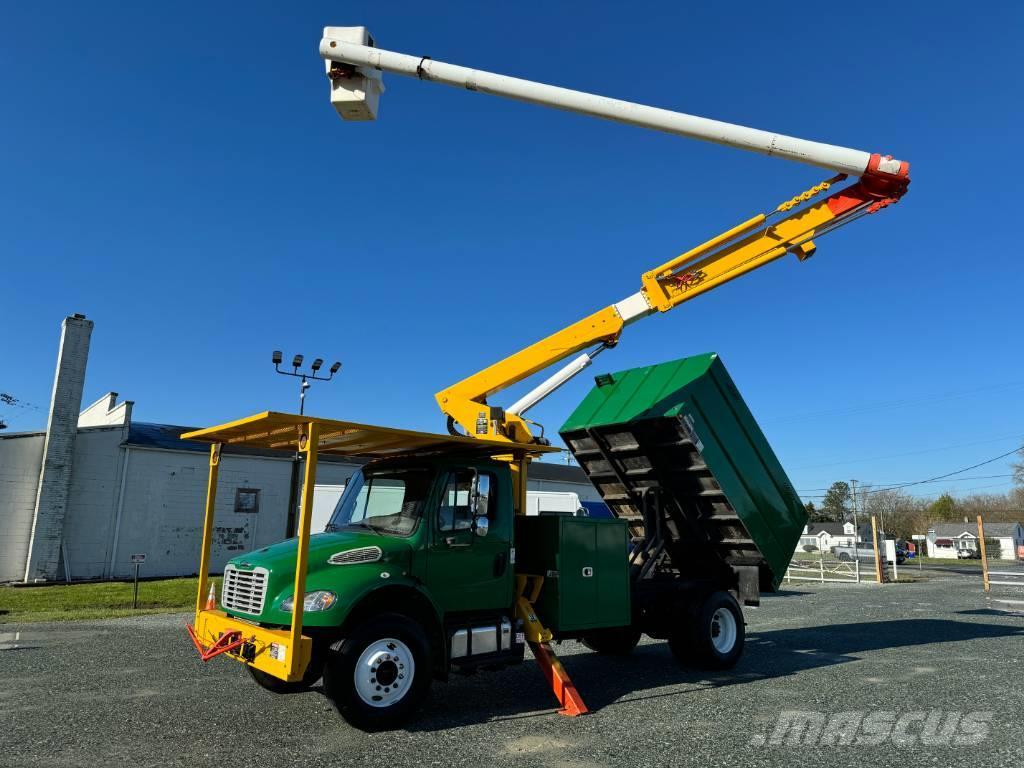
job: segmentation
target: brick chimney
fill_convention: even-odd
[[[43,451],[43,457],[25,571],[24,581],[55,580],[58,576],[63,528],[70,486],[74,449],[93,322],[78,313],[63,320],[62,331]]]

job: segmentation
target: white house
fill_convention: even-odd
[[[929,528],[927,536],[929,557],[956,559],[960,549],[974,551],[978,549],[978,532],[976,522],[964,522],[962,523],[934,523]],[[988,557],[992,559],[1024,559],[1024,526],[1018,522],[1011,523],[986,523],[984,527]]]
[[[851,545],[859,540],[852,522],[841,523],[825,522],[809,522],[804,528],[797,545],[797,551],[819,551],[828,552],[833,547],[839,545]]]

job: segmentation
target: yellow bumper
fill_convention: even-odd
[[[243,646],[225,654],[240,662],[287,682],[293,682],[301,679],[310,661],[312,641],[309,637],[301,636],[297,649],[292,647],[291,633],[286,629],[275,630],[261,627],[229,616],[219,610],[202,610],[196,614],[195,633],[203,644],[208,647],[216,643],[222,635],[238,631],[249,646]],[[251,659],[244,658],[243,654],[250,655]],[[272,654],[271,643],[276,646]]]

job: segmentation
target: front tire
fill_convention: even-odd
[[[735,666],[743,651],[745,640],[745,627],[741,610],[735,599],[729,592],[719,591],[711,594],[688,613],[690,620],[687,624],[678,626],[669,640],[670,649],[677,660],[683,663],[694,663],[706,669],[719,670],[729,669]]]
[[[419,706],[429,689],[432,675],[432,661],[428,639],[419,624],[400,614],[381,614],[356,627],[347,638],[331,645],[324,671],[325,690],[344,719],[361,730],[374,731],[395,728],[407,720]]]

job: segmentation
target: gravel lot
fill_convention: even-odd
[[[0,766],[112,765],[369,766],[495,765],[584,767],[612,765],[645,766],[874,765],[1020,765],[1024,759],[1020,725],[1024,718],[1024,617],[1024,603],[1000,603],[983,597],[977,577],[949,576],[913,584],[788,587],[748,613],[748,647],[742,662],[730,674],[711,676],[675,665],[664,643],[645,641],[629,659],[599,657],[570,642],[558,650],[593,713],[577,720],[556,715],[539,671],[531,661],[515,669],[435,684],[425,712],[406,730],[367,736],[342,722],[319,691],[279,697],[256,687],[237,663],[222,659],[203,666],[185,635],[182,615],[0,627]],[[851,711],[909,716],[908,738],[885,739],[880,746],[789,743],[801,734],[776,729],[780,711],[820,712],[819,718]],[[953,744],[920,744],[917,711],[992,712],[978,745]]]

